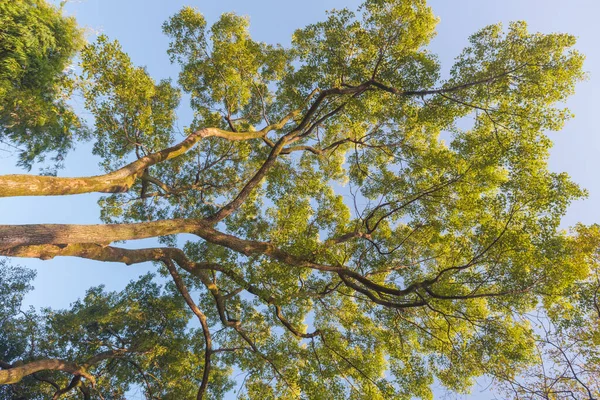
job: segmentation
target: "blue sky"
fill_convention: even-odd
[[[577,93],[567,104],[577,117],[568,122],[564,131],[549,134],[555,143],[550,162],[552,171],[567,171],[574,180],[589,191],[589,197],[572,205],[562,225],[566,228],[578,222],[600,224],[600,138],[595,117],[600,113],[600,25],[597,20],[600,10],[600,0],[429,0],[430,4],[440,19],[437,36],[430,47],[431,51],[438,54],[446,72],[467,42],[468,36],[485,25],[516,20],[527,20],[531,31],[550,32],[567,32],[578,36],[577,48],[587,56],[585,70],[589,72],[589,79],[578,86]],[[199,9],[211,23],[222,13],[229,11],[250,16],[252,34],[255,39],[271,43],[289,44],[293,30],[322,19],[326,9],[347,7],[357,8],[359,0],[305,0],[301,1],[269,0],[244,1],[240,0],[201,1],[196,0],[75,0],[66,5],[67,12],[77,18],[79,24],[87,28],[89,41],[93,41],[99,32],[118,40],[137,65],[145,65],[154,78],[176,78],[178,68],[170,65],[166,52],[168,42],[161,32],[161,24],[184,5],[191,5]],[[29,305],[64,307],[82,295],[91,285],[106,284],[109,289],[121,289],[128,281],[153,268],[152,266],[130,266],[61,258],[49,261],[19,260],[19,264],[37,268],[36,290],[26,298]],[[44,198],[12,198],[0,200],[0,224],[51,223],[98,223],[97,194]],[[90,144],[84,144],[66,158],[66,169],[59,172],[62,177],[101,174],[97,159],[90,155]],[[0,151],[0,170],[2,174],[23,173],[14,167],[16,160],[9,152]],[[180,114],[179,128],[183,128],[191,119],[184,106]],[[472,398],[482,398],[477,393]]]

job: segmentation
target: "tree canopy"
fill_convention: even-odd
[[[295,30],[290,47],[257,42],[249,35],[249,19],[226,12],[210,27],[198,10],[186,7],[163,23],[163,32],[171,39],[167,57],[181,68],[176,80],[156,81],[145,68],[136,66],[118,42],[103,35],[84,47],[75,22],[41,0],[21,0],[0,6],[1,31],[0,74],[0,138],[26,149],[18,162],[26,167],[48,151],[65,152],[77,137],[91,140],[105,174],[74,178],[28,175],[0,175],[0,197],[73,195],[100,191],[101,225],[0,225],[0,256],[41,258],[74,257],[127,264],[155,262],[156,272],[131,283],[121,292],[108,292],[99,285],[66,310],[21,310],[21,303],[33,277],[31,272],[3,262],[0,273],[0,384],[0,395],[37,399],[68,397],[123,399],[131,387],[140,387],[147,399],[221,398],[235,386],[233,371],[244,372],[239,398],[430,399],[434,382],[456,393],[468,392],[478,376],[492,376],[511,397],[599,397],[600,363],[598,257],[600,227],[580,225],[567,232],[558,226],[570,203],[587,194],[566,175],[548,170],[549,132],[559,130],[571,115],[563,104],[583,77],[583,59],[571,34],[530,33],[525,22],[488,26],[473,34],[444,79],[437,57],[427,50],[438,20],[424,0],[366,0],[358,10],[331,10],[323,21]],[[94,120],[86,127],[69,107],[67,98],[76,91]],[[178,107],[190,107],[195,119],[180,138],[176,128]],[[160,248],[123,248],[118,242],[159,237]],[[79,49],[79,75],[66,74],[64,68]]]

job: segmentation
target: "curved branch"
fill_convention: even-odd
[[[98,192],[103,193],[119,193],[128,191],[137,178],[141,177],[146,169],[151,166],[176,157],[185,153],[201,140],[208,137],[217,137],[232,141],[238,141],[263,138],[264,140],[269,132],[282,129],[289,121],[297,116],[302,111],[298,109],[290,112],[276,123],[268,125],[258,131],[232,132],[212,127],[200,129],[191,134],[183,141],[173,146],[145,156],[115,171],[102,175],[87,177],[65,177],[39,176],[22,174],[0,175],[0,197],[69,195]],[[317,91],[315,90],[306,98],[305,103],[309,101]]]
[[[179,291],[190,309],[197,317],[200,323],[205,341],[205,350],[204,361],[205,361],[201,383],[201,384],[197,393],[197,399],[200,400],[203,398],[207,388],[211,367],[212,341],[206,316],[198,307],[191,297],[183,280],[178,273],[176,268],[171,259],[166,258],[162,260],[169,271]]]
[[[56,391],[60,391],[61,389],[59,385],[57,383],[50,379],[40,376],[41,375],[37,373],[33,373],[35,374],[32,374],[33,378],[37,380],[38,381],[46,383],[54,387]],[[10,368],[10,364],[9,367],[7,368]]]
[[[263,242],[244,239],[218,231],[202,220],[179,219],[130,224],[84,225],[0,225],[0,255],[48,259],[57,256],[75,256],[105,261],[116,261],[128,264],[146,261],[160,261],[168,254],[168,258],[175,260],[183,268],[191,272],[197,268],[196,264],[189,261],[181,250],[173,249],[153,249],[133,250],[119,249],[108,246],[110,242],[161,236],[179,233],[192,233],[211,243],[228,248],[246,256],[259,255],[268,257],[294,268],[308,268],[320,271],[337,273],[347,286],[365,295],[376,303],[387,307],[402,308],[422,306],[422,302],[397,303],[386,300],[380,296],[404,297],[423,287],[432,285],[438,281],[443,274],[451,270],[461,270],[469,267],[498,242],[507,228],[513,215],[512,213],[499,236],[467,264],[459,267],[452,267],[442,271],[434,278],[411,284],[403,289],[383,285],[375,282],[357,272],[342,265],[325,265],[289,253],[268,242]],[[211,290],[214,285],[208,276],[199,276],[218,302],[223,303],[224,299],[217,290]],[[221,318],[223,323],[231,327],[232,323],[222,313]],[[224,309],[221,303],[219,309]]]
[[[84,367],[68,361],[57,359],[46,359],[44,360],[38,360],[26,363],[22,365],[16,365],[8,369],[4,369],[0,370],[0,384],[14,384],[20,382],[25,377],[44,370],[51,370],[68,372],[72,374],[81,376],[85,378],[95,385],[95,379]]]
[[[295,328],[293,326],[283,315],[281,310],[281,306],[275,304],[275,313],[277,317],[286,328],[297,337],[306,338],[313,338],[321,335],[321,333],[318,329],[311,333],[302,333]]]
[[[136,179],[142,176],[148,167],[184,154],[202,139],[209,137],[218,137],[233,141],[237,141],[253,139],[264,137],[269,131],[285,124],[288,120],[284,118],[280,123],[267,126],[263,130],[251,132],[231,132],[215,128],[207,128],[201,129],[191,134],[183,141],[173,146],[145,156],[115,171],[102,175],[87,177],[61,177],[28,175],[24,174],[6,175],[0,176],[0,197],[35,196],[69,195],[95,192],[108,193],[117,193],[126,192],[132,186]]]
[[[246,184],[237,196],[230,202],[215,213],[205,219],[208,223],[215,224],[227,217],[240,207],[252,192],[253,190],[262,180],[275,163],[278,156],[281,152],[287,142],[287,135],[279,140],[274,146],[265,161],[251,179]]]
[[[79,385],[81,381],[81,375],[77,375],[72,378],[72,379],[68,385],[62,389],[60,388],[55,392],[52,398],[52,400],[56,400],[58,399],[63,395],[67,393]]]

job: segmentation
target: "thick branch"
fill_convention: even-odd
[[[41,257],[34,252],[42,253],[50,258],[57,255],[74,255],[72,254],[60,254],[60,248],[78,244],[94,244],[98,247],[105,246],[115,241],[139,239],[162,236],[180,233],[189,233],[194,234],[211,243],[226,247],[244,255],[264,255],[284,263],[298,267],[306,267],[326,271],[340,271],[344,267],[317,264],[286,252],[267,242],[247,240],[217,231],[204,221],[187,219],[174,219],[141,223],[123,224],[76,225],[52,224],[28,225],[0,225],[0,255],[24,257]],[[50,247],[43,245],[56,245]]]
[[[42,224],[32,225],[0,225],[0,254],[9,255],[11,251],[5,251],[20,246],[51,244],[59,245],[70,244],[93,243],[106,245],[115,241],[147,238],[180,233],[194,233],[201,225],[192,220],[175,220],[163,220],[144,223],[127,224],[85,225]]]
[[[243,239],[218,231],[202,221],[180,219],[131,224],[81,225],[0,225],[0,255],[19,257],[31,257],[47,259],[57,256],[76,256],[108,261],[120,261],[129,264],[137,262],[135,258],[141,253],[127,252],[123,249],[117,250],[106,246],[113,241],[148,238],[179,233],[192,233],[211,243],[225,247],[245,255],[263,255],[296,268],[308,268],[328,272],[335,272],[356,280],[372,290],[396,296],[402,296],[409,293],[405,290],[401,290],[378,284],[366,278],[357,272],[340,265],[325,265],[288,253],[268,242],[262,242]],[[158,253],[143,254],[149,258],[143,261],[159,260]]]
[[[60,388],[55,392],[52,398],[52,400],[56,400],[58,399],[63,395],[67,393],[79,385],[81,381],[81,375],[77,375],[72,378],[72,379],[68,385],[62,389]]]
[[[262,131],[237,133],[226,131],[216,128],[207,128],[196,131],[181,142],[171,147],[143,157],[111,173],[96,176],[71,178],[67,177],[40,176],[19,174],[15,175],[6,175],[0,176],[0,197],[31,196],[67,195],[97,192],[110,193],[126,192],[133,184],[137,178],[143,175],[145,169],[151,166],[176,157],[188,151],[203,138],[210,137],[218,137],[233,141],[246,140],[263,137],[271,129],[277,128],[279,124],[267,126]]]
[[[0,384],[14,384],[19,382],[26,376],[45,370],[52,370],[68,372],[72,374],[84,377],[94,384],[95,384],[95,380],[93,376],[87,372],[85,368],[74,363],[63,360],[55,359],[47,359],[45,360],[38,360],[26,363],[26,364],[14,366],[12,368],[0,370]]]
[[[342,265],[326,265],[317,263],[308,258],[300,257],[289,253],[269,243],[244,239],[218,231],[202,220],[176,219],[132,224],[82,225],[0,225],[0,255],[48,259],[57,256],[75,256],[107,261],[125,262],[127,264],[146,261],[163,259],[166,253],[185,269],[194,268],[179,249],[159,249],[129,250],[112,248],[107,245],[114,241],[146,238],[181,233],[189,233],[194,234],[209,242],[248,256],[263,255],[294,268],[308,268],[321,271],[337,273],[347,286],[362,293],[380,305],[402,308],[420,306],[420,303],[396,303],[385,300],[378,295],[386,295],[396,297],[405,297],[421,287],[430,286],[440,278],[441,274],[435,278],[412,284],[403,289],[379,284],[357,272]],[[465,266],[452,268],[458,270],[467,268],[479,258],[481,253]],[[501,233],[482,253],[486,252],[501,238]],[[207,277],[200,277],[207,286],[211,284]],[[362,286],[355,284],[352,280],[359,282]]]

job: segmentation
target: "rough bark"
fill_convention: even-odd
[[[162,220],[144,223],[122,224],[77,225],[49,224],[23,225],[0,225],[0,254],[8,255],[6,251],[14,247],[47,244],[59,245],[89,243],[95,243],[101,245],[107,245],[115,241],[141,239],[180,233],[195,233],[204,225],[194,220],[174,219],[172,220]]]
[[[99,248],[105,247],[116,241],[141,239],[181,233],[187,233],[194,234],[211,243],[226,247],[232,250],[245,255],[264,255],[286,264],[297,267],[305,267],[325,271],[338,272],[345,269],[343,267],[322,265],[286,252],[270,243],[243,239],[216,230],[208,223],[202,220],[180,219],[174,219],[141,223],[85,225],[53,224],[18,225],[0,225],[0,255],[19,257],[49,258],[60,255],[76,255],[67,253],[74,250],[78,247],[67,245],[92,244]],[[87,246],[85,251],[90,251],[91,246]],[[60,254],[63,248],[66,253]]]
[[[95,384],[95,381],[93,376],[87,372],[85,368],[76,364],[64,360],[54,359],[47,359],[34,361],[20,365],[13,366],[12,368],[0,370],[0,384],[14,384],[20,382],[25,377],[40,371],[47,370],[55,370],[67,372],[84,377]]]

